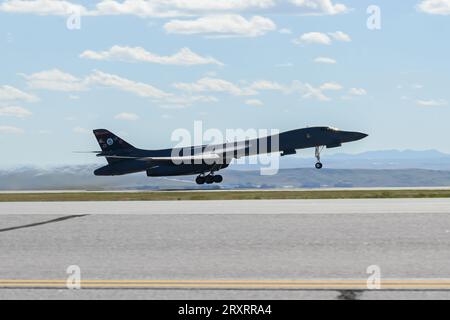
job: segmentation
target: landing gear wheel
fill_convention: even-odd
[[[217,175],[213,176],[213,179],[215,183],[221,183],[223,181],[223,177],[220,175]]]
[[[196,181],[196,183],[200,185],[205,183],[205,179],[206,180],[204,176],[198,176],[195,181]]]
[[[321,162],[317,162],[315,165],[315,168],[318,169],[322,169],[323,166]]]
[[[212,184],[214,181],[214,176],[209,175],[205,177],[205,180],[206,184]]]

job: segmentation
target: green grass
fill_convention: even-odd
[[[222,191],[214,192],[192,191],[186,191],[128,192],[69,192],[47,193],[0,193],[0,202],[53,201],[152,201],[171,200],[175,201],[184,200],[247,200],[270,199],[348,199],[393,198],[450,198],[450,190],[348,190],[286,191]]]

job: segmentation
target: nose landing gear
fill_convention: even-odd
[[[320,161],[320,154],[324,147],[322,146],[316,146],[315,149],[315,156],[317,160],[317,164],[316,162],[315,167],[317,169],[322,169],[323,165]]]

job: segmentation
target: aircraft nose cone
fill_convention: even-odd
[[[369,135],[364,133],[358,132],[345,132],[344,134],[343,132],[342,142],[348,142],[357,141],[365,138]]]
[[[360,140],[365,138],[369,135],[364,133],[359,132],[355,132],[354,135],[355,141],[358,140]]]

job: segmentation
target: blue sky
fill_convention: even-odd
[[[450,153],[450,104],[449,80],[450,74],[450,46],[447,36],[450,32],[450,0],[380,1],[313,0],[183,1],[78,1],[39,0],[33,1],[0,1],[0,140],[1,150],[0,165],[90,163],[96,161],[92,155],[74,154],[73,150],[98,150],[91,129],[107,128],[139,147],[154,149],[172,146],[171,133],[178,128],[193,129],[194,120],[202,120],[205,128],[261,128],[286,130],[315,125],[326,125],[370,133],[369,138],[338,150],[351,153],[383,149],[435,149]],[[366,22],[370,15],[365,11],[370,4],[381,9],[381,30],[368,30]],[[81,12],[80,28],[67,29],[67,19]]]

